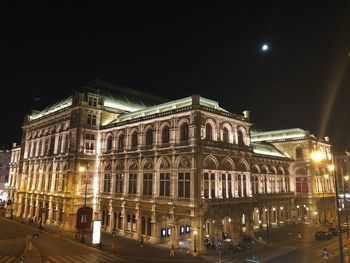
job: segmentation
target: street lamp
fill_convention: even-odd
[[[85,178],[85,192],[84,203],[82,215],[81,221],[82,225],[81,243],[84,243],[85,241],[85,232],[86,214],[86,210],[87,192],[87,178]],[[80,166],[79,168],[79,172],[81,176],[86,172],[86,168],[84,166]]]
[[[198,234],[197,230],[195,230],[193,231],[194,239],[194,253],[197,253],[196,240],[197,234]]]
[[[338,179],[336,171],[334,166],[333,164],[328,166],[329,171],[332,172],[335,180],[335,185],[336,197],[335,195],[336,203],[337,214],[338,232],[339,245],[340,259],[340,263],[343,263],[344,261],[343,244],[342,235],[342,231],[340,231],[341,224],[340,213],[339,198],[339,194]]]

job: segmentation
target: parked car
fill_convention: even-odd
[[[329,227],[328,230],[328,232],[333,233],[331,234],[335,236],[338,235],[339,229],[338,231],[338,227]]]
[[[329,239],[334,235],[331,232],[327,231],[317,231],[315,234],[315,238],[319,240],[325,240]]]

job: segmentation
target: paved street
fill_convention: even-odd
[[[102,233],[102,248],[97,248],[89,246],[91,242],[91,234],[86,235],[86,244],[79,243],[81,241],[75,239],[74,233],[67,231],[62,231],[55,227],[44,225],[44,230],[39,232],[39,239],[33,239],[32,234],[38,232],[37,226],[32,226],[27,223],[23,224],[15,220],[11,221],[0,217],[0,263],[18,262],[21,255],[25,256],[25,263],[45,262],[56,263],[67,263],[90,262],[94,263],[105,262],[207,262],[218,262],[217,256],[215,250],[208,250],[206,254],[194,257],[184,251],[176,250],[174,259],[169,257],[169,248],[164,245],[153,245],[146,242],[141,249],[139,241],[119,236],[115,238],[115,247],[112,246],[114,238],[108,233]],[[262,242],[256,242],[253,249],[243,252],[235,254],[227,247],[224,246],[223,253],[222,262],[242,262],[247,258],[252,258],[253,254],[261,262],[279,263],[300,262],[300,263],[315,262],[322,262],[321,252],[325,246],[330,252],[330,260],[327,262],[337,262],[338,256],[338,240],[336,236],[329,240],[321,241],[315,240],[314,233],[320,228],[314,225],[296,224],[270,229],[270,236],[271,244],[267,245],[263,242],[267,234],[264,231],[256,233],[257,238],[261,236]],[[26,240],[26,235],[30,235],[29,246]],[[301,233],[302,238],[298,238],[298,233]]]

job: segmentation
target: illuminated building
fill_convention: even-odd
[[[296,186],[292,181],[295,164],[292,158],[270,142],[251,141],[249,112],[245,111],[243,115],[236,115],[221,108],[217,102],[195,95],[177,100],[169,101],[133,90],[117,87],[101,81],[95,81],[78,89],[72,96],[42,111],[29,114],[24,123],[18,168],[11,175],[18,179],[11,179],[10,194],[15,201],[15,215],[19,217],[41,219],[47,224],[54,224],[66,229],[79,229],[91,226],[91,220],[101,220],[103,230],[110,231],[114,228],[123,235],[138,239],[142,236],[150,242],[180,244],[196,237],[198,252],[204,251],[204,238],[239,240],[243,234],[249,234],[256,228],[277,226],[292,219]],[[86,223],[82,223],[83,214],[86,214]],[[194,242],[190,242],[192,252]]]
[[[306,130],[296,128],[291,129],[268,131],[260,132],[252,131],[251,140],[256,143],[267,142],[272,144],[294,160],[291,166],[291,182],[295,187],[295,202],[292,208],[292,216],[301,220],[310,220],[316,223],[323,223],[326,221],[336,224],[335,193],[335,181],[327,167],[332,164],[332,151],[330,142],[328,137],[318,138]],[[316,154],[317,159],[311,157]]]
[[[10,153],[11,155],[10,150],[8,150],[0,149],[0,202],[5,201],[7,201],[7,190],[9,175],[9,171]]]

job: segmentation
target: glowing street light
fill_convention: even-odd
[[[324,159],[323,155],[321,151],[313,151],[311,154],[311,159],[316,162],[319,162]]]

